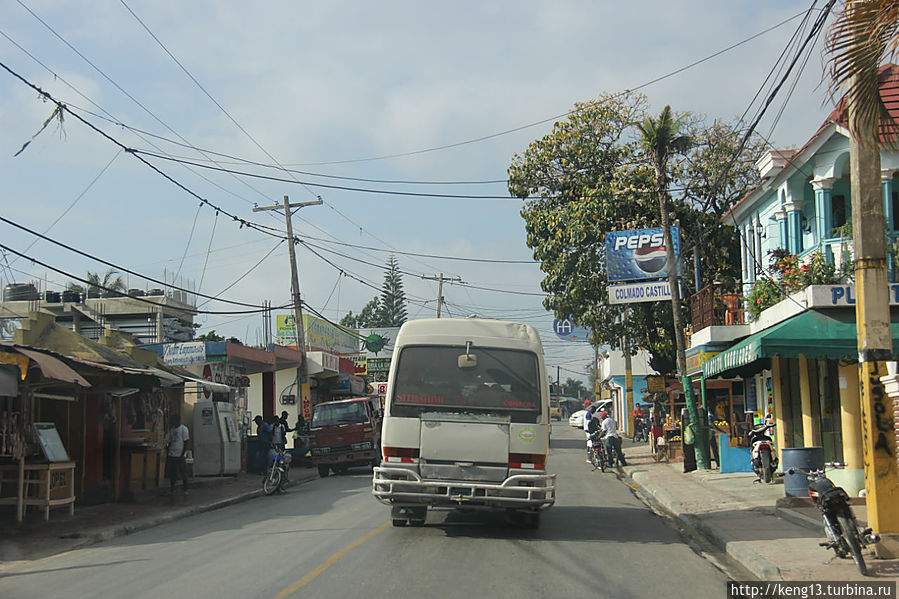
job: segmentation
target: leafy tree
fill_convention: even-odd
[[[572,397],[579,398],[582,391],[586,391],[583,381],[571,378],[567,378],[562,387],[563,395]]]
[[[628,309],[608,304],[608,281],[605,267],[604,236],[609,231],[655,227],[661,224],[655,188],[654,170],[640,149],[638,125],[645,119],[646,99],[640,94],[604,95],[594,102],[577,104],[567,120],[556,122],[551,133],[531,143],[523,154],[514,156],[509,171],[509,190],[514,197],[540,197],[528,200],[520,212],[525,222],[527,242],[545,275],[541,286],[548,294],[543,305],[561,318],[568,317],[594,333],[594,342],[634,351],[642,346],[651,352],[650,365],[659,372],[674,372],[676,352],[672,333],[673,324],[670,306],[660,302],[633,304]],[[742,136],[735,127],[718,122],[705,129],[698,121],[689,125],[697,144],[686,157],[677,157],[671,168],[674,184],[685,191],[669,200],[673,218],[679,221],[683,238],[682,255],[689,255],[694,244],[701,246],[700,267],[705,280],[734,281],[739,279],[740,252],[736,231],[718,218],[759,181],[755,165],[760,146],[753,139],[738,153]],[[688,294],[692,285],[693,260],[683,261],[683,284]]]
[[[196,337],[195,340],[200,341],[217,342],[226,340],[223,336],[216,334],[214,329],[208,332],[203,334]]]
[[[106,271],[101,280],[99,273],[87,271],[85,278],[88,282],[88,288],[87,290],[89,294],[101,294],[107,290],[118,292],[122,292],[126,291],[126,287],[122,278],[116,274],[119,272],[111,268]]]
[[[396,258],[392,254],[388,260],[380,297],[375,297],[355,316],[351,310],[340,321],[340,325],[352,328],[395,327],[401,326],[407,319],[406,302],[401,276]]]
[[[362,309],[358,315],[354,315],[351,310],[341,319],[339,324],[346,327],[355,329],[364,328],[369,328],[379,326],[378,314],[379,300],[376,296]]]

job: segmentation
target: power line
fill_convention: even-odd
[[[224,303],[257,308],[262,308],[263,306],[219,298],[219,297],[206,295],[179,287],[142,274],[100,258],[94,255],[75,248],[15,222],[0,215],[0,221],[60,247],[105,265],[118,271],[132,275],[144,280],[148,281],[173,289]],[[23,254],[17,254],[23,257]]]
[[[458,142],[412,151],[364,158],[333,161],[292,164],[294,166],[319,166],[378,161],[424,154],[481,142],[514,133],[560,119],[568,117],[593,105],[593,102],[585,105],[551,117],[502,131]],[[778,28],[804,14],[803,11],[736,43],[680,68],[629,89],[619,95],[636,91],[674,76],[719,56]]]
[[[13,249],[5,244],[0,243],[0,248],[57,273],[77,281],[110,293],[117,293],[118,291],[90,281],[68,272],[50,265],[35,258]],[[240,314],[251,314],[260,313],[272,309],[284,309],[292,304],[286,304],[272,308],[264,308],[255,310],[233,311],[212,311],[200,310],[196,308],[188,308],[183,311],[193,314],[208,314],[217,315]],[[161,304],[151,301],[139,296],[128,296],[132,299],[158,307]]]

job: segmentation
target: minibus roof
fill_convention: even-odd
[[[529,350],[542,355],[543,351],[541,340],[535,328],[527,324],[496,320],[475,318],[444,318],[440,319],[423,319],[407,321],[400,330],[395,345],[416,345],[420,344],[451,345],[465,345],[466,341],[471,341],[476,345]]]

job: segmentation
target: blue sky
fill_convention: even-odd
[[[328,179],[313,175],[253,169],[291,182],[249,179],[152,158],[147,159],[191,191],[231,214],[278,229],[284,224],[272,214],[252,212],[252,205],[323,198],[324,205],[301,209],[295,220],[296,233],[328,241],[313,241],[327,262],[300,245],[298,252],[303,299],[332,320],[360,308],[378,292],[357,279],[380,287],[387,252],[336,245],[341,243],[438,256],[528,261],[519,201],[399,196],[314,187],[312,183],[423,193],[508,196],[504,183],[460,184],[503,180],[513,155],[552,129],[551,121],[474,143],[422,153],[546,120],[602,93],[634,88],[729,47],[808,9],[809,2],[661,2],[515,1],[434,3],[410,2],[179,2],[14,0],[0,6],[0,54],[3,64],[47,91],[126,146],[213,164],[193,147],[317,174],[361,179],[448,182],[453,185],[394,184]],[[0,72],[2,216],[84,251],[158,279],[175,272],[207,293],[242,302],[284,304],[289,300],[288,251],[272,237],[228,220],[73,118],[49,125],[18,158],[13,156],[53,111],[37,94],[5,72]],[[412,318],[434,314],[437,282],[420,279],[440,273],[503,292],[444,285],[449,315],[478,314],[528,322],[541,329],[551,370],[575,377],[593,357],[590,347],[556,339],[539,297],[540,270],[533,264],[487,263],[398,255]],[[663,106],[729,120],[743,113],[800,22],[796,19],[713,59],[642,89],[656,113]],[[776,106],[759,127],[779,147],[800,146],[829,113],[819,41],[775,127]],[[76,275],[107,268],[42,241],[26,251],[29,256]],[[255,343],[261,339],[261,316],[201,315],[202,326]],[[67,278],[9,254],[0,271],[3,282],[39,280],[58,290]],[[23,252],[35,238],[0,223],[1,243]],[[247,170],[247,166],[218,155],[218,167]],[[130,287],[158,287],[131,277]],[[226,304],[212,303],[206,309],[227,310]]]

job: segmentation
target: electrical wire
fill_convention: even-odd
[[[109,293],[118,293],[116,289],[109,288],[50,265],[33,257],[18,251],[4,244],[0,243],[0,248],[36,264],[77,281]],[[188,308],[183,311],[193,314],[210,314],[217,315],[240,314],[249,314],[262,313],[270,308],[264,308],[255,310],[233,311],[214,311],[200,310],[196,308]],[[131,299],[158,307],[161,304],[151,301],[139,296],[127,296]],[[293,304],[288,303],[271,309],[285,309]]]

